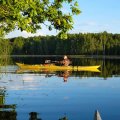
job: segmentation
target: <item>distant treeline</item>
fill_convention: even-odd
[[[14,55],[61,55],[65,54],[72,55],[120,55],[120,34],[115,34],[104,32],[100,33],[89,33],[81,34],[83,33],[75,34],[70,34],[68,35],[68,39],[63,40],[58,38],[55,36],[42,36],[25,38],[21,37],[14,38],[7,40],[0,40],[0,53]]]

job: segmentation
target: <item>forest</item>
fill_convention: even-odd
[[[86,33],[72,34],[68,34],[68,38],[66,39],[61,39],[56,36],[38,36],[25,38],[21,37],[19,37],[8,39],[0,39],[0,55],[65,55],[63,54],[72,55],[117,55],[115,56],[120,55],[120,34],[107,33],[106,31],[99,33]]]

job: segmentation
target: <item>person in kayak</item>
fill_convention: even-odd
[[[50,65],[51,64],[56,65],[60,66],[58,65],[68,66],[72,63],[71,62],[66,55],[64,55],[64,59],[61,61],[57,61],[45,60],[45,64],[43,65]]]
[[[65,54],[64,56],[64,60],[61,61],[61,64],[65,66],[69,66],[71,62]]]

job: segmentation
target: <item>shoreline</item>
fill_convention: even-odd
[[[120,59],[120,56],[112,55],[104,55],[106,56],[102,55],[67,55],[68,57],[73,58],[85,58],[98,59]],[[0,58],[9,57],[62,57],[65,55],[0,55]]]

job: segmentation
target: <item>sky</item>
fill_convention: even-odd
[[[74,20],[74,28],[68,33],[96,33],[106,31],[110,33],[120,33],[120,0],[75,0],[78,1],[80,9],[83,12],[77,16],[73,16]],[[27,37],[33,36],[46,35],[56,35],[58,32],[55,30],[50,31],[44,26],[43,25],[43,29],[39,30],[34,34],[29,33],[25,32],[26,31],[21,32],[17,30],[15,30],[7,35],[6,36],[7,38],[11,38],[20,36]],[[64,8],[65,13],[66,12],[68,12],[68,9],[66,5]]]

